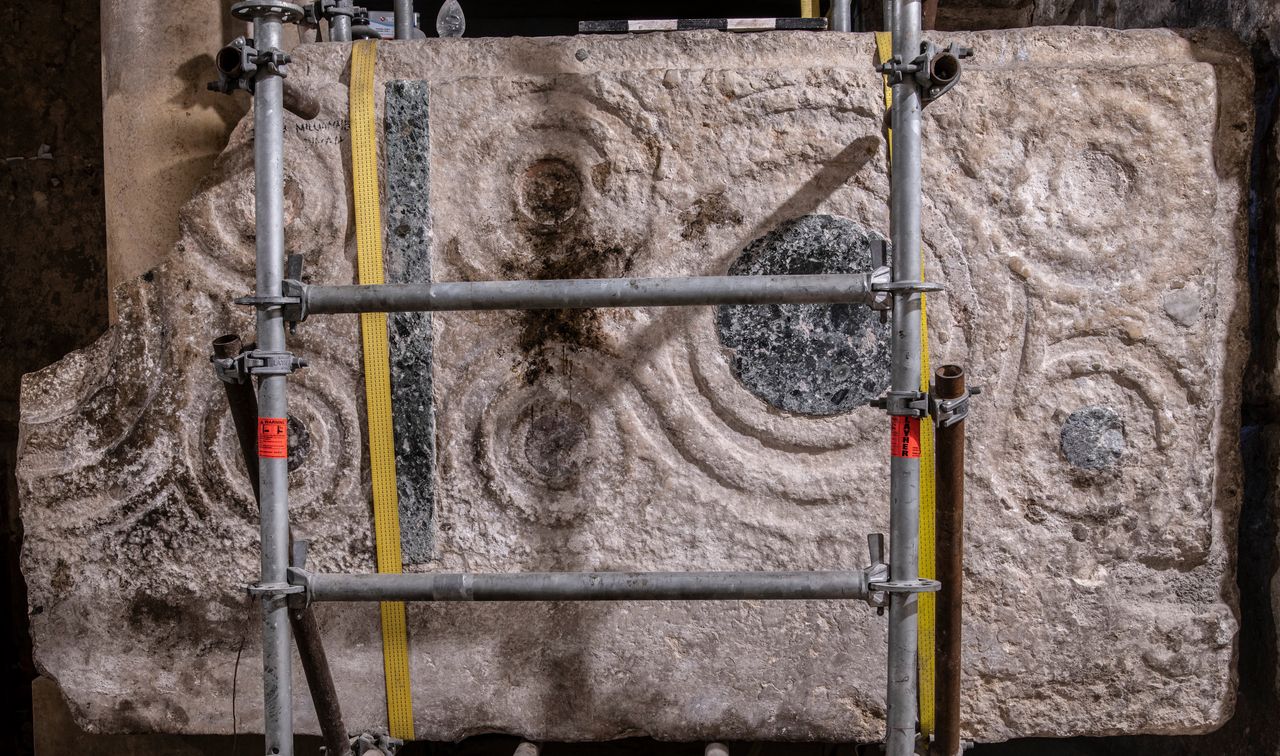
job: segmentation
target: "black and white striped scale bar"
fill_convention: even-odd
[[[616,33],[707,30],[739,31],[743,32],[781,30],[804,30],[823,31],[828,28],[827,18],[721,18],[642,20],[604,20],[579,22],[579,33]]]

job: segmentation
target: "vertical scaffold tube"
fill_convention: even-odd
[[[283,76],[270,66],[258,66],[254,97],[256,253],[256,296],[279,298],[284,270],[283,195]],[[283,598],[267,595],[263,600],[263,661],[265,754],[277,756],[293,755],[291,644],[289,617]],[[289,559],[288,481],[287,456],[268,455],[260,441],[258,459],[260,487],[261,541],[261,585],[268,586],[286,584]],[[265,375],[261,380],[258,391],[260,436],[264,427],[287,427],[286,375]],[[284,319],[279,307],[257,310],[257,349],[268,352],[286,352]],[[254,36],[259,50],[267,51],[281,49],[282,17],[269,12],[254,19]]]
[[[350,749],[339,702],[317,620],[311,606],[291,607],[289,611],[290,624],[316,713],[329,754],[346,754]],[[224,387],[246,470],[256,500],[260,500],[258,477],[256,427],[258,420],[258,404],[252,378],[241,382],[223,382]],[[239,336],[231,334],[215,339],[212,344],[215,358],[232,360],[242,352],[242,342]],[[293,543],[290,536],[291,553]]]
[[[414,26],[413,19],[414,5],[412,0],[394,0],[393,4],[394,16],[394,39],[399,40],[411,39]]]
[[[330,24],[330,37],[331,41],[340,42],[351,42],[351,16],[344,13],[339,13],[331,17]],[[338,0],[337,7],[348,12],[352,11],[353,5],[352,0]]]
[[[891,123],[893,131],[891,212],[893,251],[893,280],[917,280],[921,273],[921,102],[918,84],[909,74],[894,84]],[[915,593],[890,593],[888,632],[887,756],[911,756],[915,751],[917,716],[916,673],[917,645],[917,599]],[[892,582],[906,582],[918,579],[919,525],[919,458],[896,454],[891,457],[890,564]],[[891,391],[918,392],[921,382],[921,294],[897,294],[893,302],[891,352]],[[909,62],[919,55],[921,31],[921,0],[894,0],[893,52],[898,61]]]
[[[829,31],[850,32],[853,30],[852,25],[852,13],[851,0],[832,0],[829,15]]]

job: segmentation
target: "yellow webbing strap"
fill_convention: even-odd
[[[878,59],[881,64],[888,62],[892,57],[892,34],[888,32],[877,32],[875,36],[876,42]],[[883,97],[886,116],[888,116],[892,106],[892,89],[887,76],[883,76]],[[892,158],[892,127],[886,127],[890,161]]]
[[[386,313],[363,313],[361,317],[366,401],[378,573],[402,573],[402,560],[392,414],[387,320]],[[374,83],[376,40],[356,41],[352,48],[349,107],[359,280],[362,285],[384,284],[382,236],[377,158]],[[381,614],[389,735],[406,740],[414,739],[414,727],[408,658],[408,641],[404,602],[381,602]]]
[[[924,418],[920,425],[920,481],[919,575],[923,578],[936,579],[936,514],[934,428],[930,418]],[[935,731],[936,639],[936,593],[919,593],[918,598],[918,667],[920,724],[922,732],[927,736]],[[921,392],[929,392],[930,376],[926,296],[921,294]],[[892,56],[892,34],[878,31],[876,38],[878,56],[881,63],[887,62]],[[884,77],[884,100],[887,113],[892,108],[892,90],[887,77]],[[888,132],[889,153],[892,158],[892,128]],[[921,279],[925,278],[922,258]]]
[[[801,16],[805,18],[815,18],[819,16],[820,4],[820,0],[801,0]]]
[[[930,417],[921,420],[920,439],[921,454],[919,471],[920,483],[919,573],[922,578],[936,579],[936,507],[934,425]],[[935,733],[936,639],[936,593],[920,593],[918,598],[918,663],[921,730],[926,736]],[[930,373],[925,295],[921,293],[921,391],[928,393],[930,386]]]

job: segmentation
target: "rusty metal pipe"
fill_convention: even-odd
[[[961,73],[961,63],[959,58],[949,51],[943,51],[934,56],[929,63],[930,76],[939,88],[945,87],[954,83]]]
[[[937,515],[936,546],[938,574],[942,587],[937,596],[937,683],[935,693],[937,732],[931,748],[931,756],[957,756],[961,753],[960,720],[963,570],[963,553],[965,422],[961,420],[949,426],[937,428],[935,437],[936,459],[936,493]],[[963,397],[966,390],[964,369],[957,365],[944,365],[935,371],[935,392],[939,401]]]
[[[304,673],[321,728],[327,756],[349,756],[351,749],[319,627],[313,611],[307,608],[290,608],[288,615]],[[256,501],[259,497],[256,426],[258,409],[256,393],[250,379],[240,383],[223,383],[246,469]],[[239,335],[229,334],[213,340],[213,354],[220,359],[234,358],[242,352],[243,344]],[[289,540],[291,554],[293,538],[290,531]]]
[[[258,409],[256,395],[252,384],[248,381],[241,383],[222,382],[226,395],[248,477],[256,500],[258,495],[259,479],[256,444],[256,421]],[[216,358],[223,359],[233,359],[241,353],[243,346],[241,338],[233,333],[219,337],[213,341],[213,351]]]
[[[283,91],[283,106],[287,111],[304,120],[312,120],[318,116],[321,108],[320,101],[313,92],[291,84],[285,84]]]

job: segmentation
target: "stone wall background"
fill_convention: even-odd
[[[0,49],[8,73],[0,87],[9,116],[1,137],[5,273],[0,295],[0,341],[9,354],[0,373],[0,465],[6,480],[0,500],[4,538],[0,548],[6,564],[4,652],[5,698],[19,704],[5,707],[0,743],[6,753],[26,753],[33,747],[24,700],[31,669],[25,659],[25,597],[15,565],[20,530],[13,498],[12,471],[18,377],[93,341],[106,326],[107,304],[102,159],[102,99],[99,84],[99,7],[93,0],[54,0],[40,5],[7,6],[2,16],[14,32]],[[1046,24],[1090,24],[1130,28],[1149,26],[1205,26],[1233,28],[1255,51],[1258,108],[1251,232],[1251,261],[1254,267],[1254,355],[1246,388],[1243,444],[1247,482],[1240,531],[1239,581],[1242,595],[1241,694],[1236,717],[1219,732],[1192,738],[1115,738],[1042,743],[1019,742],[981,748],[982,753],[1278,753],[1280,738],[1275,720],[1277,664],[1272,578],[1276,563],[1275,491],[1280,444],[1280,365],[1278,361],[1276,243],[1280,227],[1277,103],[1280,98],[1280,5],[1271,0],[1042,0],[1035,2],[1012,0],[941,0],[939,27],[968,29]],[[147,753],[225,752],[226,743],[152,744]],[[72,752],[46,741],[41,752]],[[118,740],[102,753],[126,753]],[[511,751],[508,743],[497,743],[494,752]],[[91,745],[81,742],[76,751],[90,754]]]

